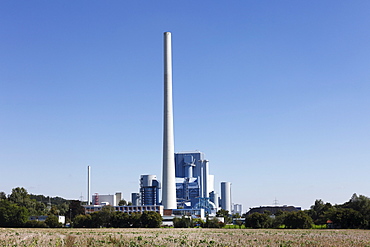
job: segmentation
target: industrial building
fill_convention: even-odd
[[[131,193],[131,201],[133,206],[137,206],[141,205],[140,194],[140,193],[133,192],[135,193]]]
[[[190,152],[180,152],[174,154],[175,164],[176,198],[177,208],[185,210],[190,210],[187,214],[192,210],[203,209],[206,215],[214,215],[221,208],[229,211],[230,214],[235,211],[241,213],[241,205],[237,204],[232,208],[231,191],[231,182],[221,182],[221,199],[214,188],[214,176],[209,174],[209,161],[205,159],[204,153],[197,151],[192,151]],[[159,198],[160,184],[155,175],[141,175],[140,182],[140,193],[132,193],[131,197],[133,205],[139,205],[143,206],[150,205],[159,205],[160,203]],[[175,211],[173,208],[173,215]]]
[[[240,204],[233,204],[233,214],[237,214],[242,215],[242,205]]]
[[[141,175],[140,184],[141,205],[158,205],[160,204],[159,197],[160,182],[158,181],[156,175]],[[137,198],[135,203],[136,205],[137,203]]]
[[[214,176],[209,174],[209,161],[204,158],[204,154],[198,151],[174,153],[174,134],[172,88],[172,41],[170,32],[164,32],[164,98],[163,146],[162,185],[157,179],[156,175],[141,175],[140,180],[140,188],[139,193],[135,192],[131,194],[132,207],[117,207],[122,196],[102,195],[95,194],[92,199],[92,204],[85,207],[88,212],[92,212],[100,210],[100,205],[110,205],[115,206],[117,210],[148,210],[154,206],[162,205],[165,215],[182,214],[180,215],[195,214],[203,217],[204,213],[207,215],[214,215],[220,207],[232,213],[231,186],[231,182],[225,182],[221,183],[221,199],[215,190],[214,181]],[[88,195],[90,192],[90,165],[88,168]],[[162,200],[160,200],[160,189],[161,192]]]
[[[190,208],[194,209],[199,208],[203,208],[209,214],[214,214],[217,210],[216,206],[210,199],[210,193],[214,191],[214,176],[209,174],[209,161],[204,158],[204,153],[197,151],[185,152],[175,153],[175,164],[176,186],[176,192],[177,204],[182,208]]]
[[[152,206],[114,206],[115,211],[118,211],[130,214],[133,213],[142,213],[145,211],[153,211],[159,213],[162,217],[164,214],[164,210],[163,206],[159,205],[154,205]],[[83,206],[85,209],[85,213],[88,214],[99,211],[105,206],[103,205],[83,205]]]
[[[221,208],[230,212],[230,214],[232,209],[231,192],[231,183],[229,182],[221,182]]]
[[[101,195],[97,193],[94,193],[96,194],[92,196],[92,204],[95,205],[105,205],[118,206],[118,204],[122,198],[122,193],[120,192],[118,192],[114,195]]]

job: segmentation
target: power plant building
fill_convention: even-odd
[[[114,195],[102,195],[96,194],[92,196],[92,204],[87,200],[88,205],[84,205],[87,214],[101,210],[106,205],[110,205],[114,207],[116,211],[120,211],[130,213],[149,211],[154,211],[158,212],[162,215],[178,215],[187,216],[191,215],[203,218],[205,214],[210,216],[214,215],[220,206],[231,213],[232,208],[231,191],[231,183],[227,182],[221,182],[221,200],[219,194],[215,192],[214,180],[214,176],[209,174],[209,161],[204,158],[204,153],[197,151],[175,153],[174,148],[174,131],[172,89],[172,41],[170,32],[164,32],[164,88],[163,129],[163,152],[162,175],[162,186],[155,175],[141,175],[140,180],[140,193],[135,192],[131,194],[132,205],[128,206],[117,206],[122,198],[122,193],[117,193]],[[88,166],[88,200],[90,197],[91,189],[90,166]],[[162,193],[162,200],[160,200],[160,188]],[[237,207],[235,211],[242,211]]]
[[[114,195],[101,195],[97,193],[96,194],[92,196],[92,204],[95,205],[105,205],[118,206],[119,201],[122,199],[122,193],[120,192],[118,192]]]
[[[174,213],[179,208],[186,210],[196,210],[200,209],[204,210],[206,214],[211,215],[215,213],[219,208],[219,197],[214,188],[214,176],[209,174],[209,161],[204,158],[204,154],[200,151],[184,152],[174,153],[174,133],[172,91],[172,41],[170,32],[164,32],[164,79],[163,144],[162,187],[155,175],[141,175],[140,184],[140,194],[136,193],[132,193],[131,197],[133,205],[163,205],[165,211]],[[222,202],[222,206],[231,212],[231,196],[230,183],[221,185]],[[162,201],[159,200],[159,189],[162,189]]]
[[[137,206],[141,205],[140,197],[140,193],[138,193],[134,192],[136,193],[131,193],[131,201],[133,206]]]
[[[161,187],[159,182],[157,179],[156,175],[141,175],[140,184],[141,205],[158,205],[160,204],[159,197],[159,191],[160,187]],[[134,203],[138,203],[137,201]]]
[[[225,210],[229,211],[230,214],[232,211],[231,191],[231,183],[229,182],[221,182],[221,208]]]
[[[204,153],[198,151],[186,152],[175,153],[175,163],[176,185],[176,192],[177,202],[183,207],[188,207],[195,208],[196,205],[203,200],[209,200],[210,195],[208,194],[214,191],[214,180],[213,175],[209,175],[209,169],[208,160],[204,160]]]

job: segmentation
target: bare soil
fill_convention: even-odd
[[[70,247],[75,246],[267,246],[277,246],[281,247],[288,246],[370,246],[370,231],[364,230],[296,230],[274,229],[195,229],[175,229],[171,228],[149,229],[72,229],[67,228],[53,229],[4,228],[0,228],[0,246],[66,246]]]

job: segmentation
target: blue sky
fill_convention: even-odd
[[[163,32],[171,30],[173,46],[173,79],[175,134],[175,151],[201,150],[210,162],[210,173],[215,175],[216,189],[220,193],[220,181],[231,181],[233,202],[243,204],[245,210],[252,206],[271,205],[276,198],[280,203],[308,208],[318,199],[335,204],[347,201],[353,193],[369,196],[370,148],[370,1],[239,1],[0,1],[0,190],[9,193],[13,187],[23,186],[31,193],[75,199],[82,197],[86,200],[87,166],[92,166],[92,193],[111,194],[121,190],[125,199],[138,190],[140,174],[155,174],[161,178],[162,150],[163,64]]]

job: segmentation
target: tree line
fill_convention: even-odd
[[[271,215],[269,211],[262,213],[254,213],[246,216],[245,221],[245,226],[253,228],[280,228],[303,229],[308,229],[316,226],[320,226],[339,229],[339,228],[348,229],[370,229],[370,198],[363,195],[358,196],[354,193],[349,201],[338,205],[333,205],[329,203],[325,203],[320,199],[315,201],[314,205],[308,210],[292,212],[286,212],[280,211],[275,215]]]
[[[162,223],[162,217],[157,212],[145,212],[142,214],[128,214],[123,212],[115,211],[113,207],[108,205],[104,207],[100,211],[85,215],[85,211],[79,200],[68,200],[58,197],[52,198],[39,195],[28,194],[27,190],[23,188],[18,187],[13,189],[11,194],[7,196],[4,192],[0,192],[0,227],[62,227],[58,220],[57,215],[62,215],[66,217],[66,221],[75,227],[160,227]],[[280,211],[273,215],[268,211],[261,213],[255,213],[248,215],[242,215],[245,219],[244,227],[253,228],[289,228],[293,229],[297,228],[306,229],[317,226],[333,228],[337,228],[370,229],[370,198],[363,195],[358,196],[354,193],[349,201],[338,205],[333,205],[329,203],[325,203],[320,199],[316,200],[309,210],[298,211],[294,212],[286,212]],[[231,216],[226,210],[222,209],[218,211],[216,216],[224,218],[224,222],[219,222],[217,218],[208,218],[204,221],[200,219],[194,219],[186,217],[179,218],[175,218],[173,222],[175,227],[199,227],[220,228],[227,224],[231,223],[232,218],[240,218],[239,214]],[[47,220],[43,222],[39,221],[30,221],[28,216],[39,216],[41,215],[48,215]],[[235,224],[242,225],[241,221],[237,221]],[[126,201],[121,201],[121,204],[126,204]]]
[[[53,198],[40,195],[35,195],[29,194],[25,188],[19,187],[12,189],[12,193],[7,196],[4,192],[0,192],[0,227],[61,227],[57,216],[59,215],[66,216],[68,223],[76,216],[84,213],[84,209],[78,200],[68,200],[58,197]],[[43,216],[45,215],[49,217],[44,221],[29,220],[29,216]]]
[[[94,212],[90,214],[81,214],[75,217],[74,220],[73,227],[77,227],[79,228],[83,227],[90,228],[108,227],[121,228],[159,228],[162,223],[162,218],[160,214],[156,212],[152,211],[145,211],[142,213],[135,213],[129,214],[125,212],[117,211],[114,210],[114,207],[108,205],[103,207],[100,211]]]
[[[0,192],[0,227],[62,227],[58,220],[58,215],[65,216],[67,222],[74,227],[149,227],[151,228],[160,227],[162,222],[162,218],[160,214],[155,212],[149,212],[129,214],[122,212],[116,212],[112,206],[104,206],[100,211],[85,215],[85,210],[82,206],[80,201],[76,200],[68,200],[58,197],[52,198],[41,195],[35,195],[29,194],[25,188],[19,187],[12,189],[11,195],[6,196],[5,192]],[[45,221],[29,220],[29,216],[40,216],[42,215],[48,216]],[[120,200],[120,205],[131,205],[124,200]]]

